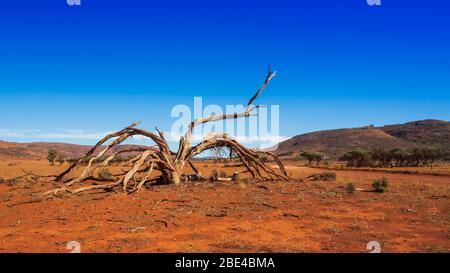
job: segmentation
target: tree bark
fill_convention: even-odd
[[[53,195],[65,192],[77,194],[87,191],[120,187],[125,194],[137,191],[146,183],[156,181],[148,178],[154,169],[162,173],[158,180],[178,186],[182,183],[183,179],[187,175],[182,171],[187,163],[195,173],[200,174],[191,161],[195,156],[207,150],[219,147],[227,147],[236,154],[253,178],[260,180],[288,180],[288,175],[282,163],[274,153],[253,150],[245,147],[225,134],[220,134],[208,137],[195,146],[191,145],[192,134],[195,127],[201,124],[228,119],[246,118],[250,116],[254,110],[259,109],[259,105],[253,106],[252,104],[266,87],[276,74],[276,72],[271,72],[270,68],[263,84],[248,102],[244,112],[240,113],[207,116],[196,119],[189,125],[188,132],[180,140],[176,154],[170,150],[163,133],[156,128],[157,134],[142,129],[136,128],[137,122],[117,132],[108,135],[103,138],[90,150],[82,157],[77,160],[54,179],[63,184],[60,188],[43,193],[44,196]],[[85,186],[73,189],[74,185],[89,180],[98,168],[110,166],[110,162],[121,153],[130,151],[141,152],[134,159],[129,161],[132,166],[129,170],[115,177],[113,182],[103,185]],[[102,163],[96,162],[114,147],[131,137],[137,135],[148,138],[155,143],[155,148],[149,147],[145,149],[137,148],[119,151],[108,156]],[[80,166],[86,161],[88,162],[79,176],[68,180],[67,175]],[[259,159],[260,154],[272,158],[279,168],[274,169]],[[112,140],[110,144],[104,145],[108,140]],[[137,178],[143,173],[143,177]]]

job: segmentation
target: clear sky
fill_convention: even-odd
[[[397,123],[428,118],[450,120],[450,2],[446,0],[381,0],[381,6],[368,6],[365,0],[275,0],[208,0],[171,0],[159,1],[141,0],[81,0],[81,6],[68,6],[65,0],[26,0],[22,1],[2,1],[0,8],[0,139],[11,141],[54,141],[92,144],[106,132],[119,129],[139,119],[143,128],[169,130],[175,119],[169,115],[175,104],[193,104],[193,96],[202,96],[204,104],[245,104],[264,79],[268,63],[278,71],[278,75],[259,99],[260,104],[280,104],[280,135],[289,136],[316,130]]]

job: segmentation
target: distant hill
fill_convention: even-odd
[[[404,124],[395,125],[391,125],[380,127],[380,129],[391,135],[395,137],[409,142],[423,144],[425,145],[450,151],[450,122],[446,121],[434,120],[424,120],[420,121],[409,122]]]
[[[299,155],[303,151],[320,151],[332,158],[337,158],[347,151],[357,148],[365,149],[382,148],[388,149],[399,148],[403,148],[407,149],[419,146],[425,146],[442,149],[448,154],[450,154],[450,122],[437,120],[423,120],[410,122],[403,124],[390,125],[379,127],[368,126],[359,128],[339,129],[314,132],[296,136],[279,144],[275,153],[283,157],[291,157]],[[47,143],[43,142],[27,143],[20,143],[0,141],[0,158],[5,159],[45,159],[49,149],[55,149],[69,158],[77,158],[85,154],[92,146],[60,143]],[[112,151],[129,147],[134,145],[123,145],[114,147]]]
[[[369,150],[375,148],[383,148],[387,149],[400,148],[408,149],[413,147],[422,146],[441,149],[450,154],[450,122],[437,120],[423,120],[410,122],[404,124],[390,125],[379,127],[370,126],[358,128],[341,129],[321,131],[304,134],[296,136],[279,144],[276,152],[279,156],[288,157],[298,156],[303,151],[320,151],[332,158],[337,158],[347,151],[357,148]]]
[[[47,155],[49,149],[55,149],[66,157],[69,158],[77,158],[82,156],[93,147],[91,146],[61,143],[42,142],[22,143],[0,141],[0,158],[5,159],[45,159]],[[112,148],[111,152],[118,151],[116,150],[132,147],[143,147],[145,146],[129,145],[120,145]]]

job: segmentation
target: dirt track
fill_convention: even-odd
[[[51,189],[53,185],[38,183],[0,184],[0,252],[68,252],[65,245],[70,241],[80,241],[82,252],[365,252],[367,242],[374,240],[379,241],[384,252],[450,252],[450,182],[448,177],[428,175],[396,174],[356,171],[336,171],[337,182],[273,182],[255,183],[249,182],[193,183],[177,188],[170,186],[156,186],[128,196],[102,192],[30,204],[12,205],[18,202],[29,199],[29,193]],[[25,161],[15,164],[0,162],[0,177],[10,178],[20,174],[23,168],[42,173],[55,173],[62,167],[50,167],[44,162]],[[388,193],[358,192],[352,195],[347,194],[344,187],[347,182],[354,182],[357,187],[370,189],[371,180],[383,176],[389,177],[391,184]],[[288,171],[296,179],[322,170],[288,165]],[[205,173],[215,168],[231,173],[234,169],[202,165],[201,169]]]

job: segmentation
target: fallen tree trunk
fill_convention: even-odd
[[[208,137],[195,146],[190,145],[194,128],[201,124],[228,119],[246,118],[250,116],[254,110],[259,109],[259,105],[253,106],[252,104],[266,87],[276,74],[276,72],[271,72],[270,68],[263,84],[260,88],[248,102],[244,112],[240,113],[207,116],[196,119],[189,125],[187,134],[180,138],[178,151],[175,153],[170,150],[163,133],[156,129],[157,134],[142,129],[136,128],[138,121],[117,132],[107,135],[82,157],[75,161],[63,172],[56,176],[55,181],[61,184],[60,188],[43,193],[44,196],[53,195],[65,192],[76,194],[88,191],[102,189],[118,189],[125,194],[137,191],[146,183],[158,181],[178,185],[188,177],[184,170],[185,164],[189,165],[196,175],[199,175],[198,169],[193,165],[192,160],[195,156],[205,151],[219,147],[227,147],[236,154],[252,177],[257,180],[288,180],[288,175],[282,163],[275,154],[247,148],[225,134],[219,134]],[[108,184],[88,186],[74,186],[89,180],[98,169],[107,167],[114,158],[124,152],[139,152],[138,156],[129,161],[132,166],[121,175],[114,175],[113,180],[108,180]],[[155,147],[123,150],[110,155],[103,161],[99,163],[99,159],[106,155],[111,149],[133,136],[138,135],[148,138],[155,143]],[[260,160],[261,154],[272,158],[279,168],[275,169]],[[78,177],[71,179],[67,176],[86,161],[88,162]],[[157,179],[149,179],[153,171],[159,171],[160,175]],[[144,177],[137,177],[144,172]],[[113,140],[105,146],[106,141]]]

